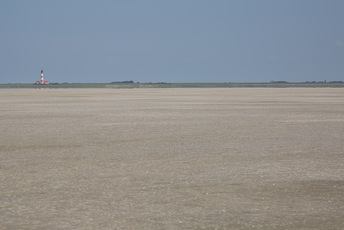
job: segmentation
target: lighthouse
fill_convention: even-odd
[[[48,81],[44,81],[43,69],[42,71],[41,69],[41,77],[40,81],[36,81],[35,84],[49,84],[49,82]]]
[[[44,83],[43,70],[41,70],[41,84],[45,84]]]

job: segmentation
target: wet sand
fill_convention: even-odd
[[[321,89],[307,88],[266,89],[249,88],[231,89],[185,89],[30,89],[0,90],[0,229],[344,229],[344,89],[328,88]]]

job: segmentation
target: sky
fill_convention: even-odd
[[[102,83],[119,81],[154,82],[254,82],[285,81],[292,82],[315,81],[344,81],[344,0],[172,0],[0,0],[0,83],[33,83],[40,79],[40,71],[44,70],[45,80],[52,82],[89,83],[98,82]]]

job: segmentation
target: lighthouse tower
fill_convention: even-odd
[[[40,83],[43,84],[44,84],[43,70],[41,70],[41,79]]]
[[[49,84],[49,82],[48,81],[44,81],[43,70],[41,70],[41,77],[40,81],[36,81],[35,84]]]

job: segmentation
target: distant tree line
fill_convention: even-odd
[[[270,81],[270,83],[289,83],[286,81]]]
[[[111,84],[131,84],[135,82],[131,80],[129,81],[119,81],[111,82]]]

